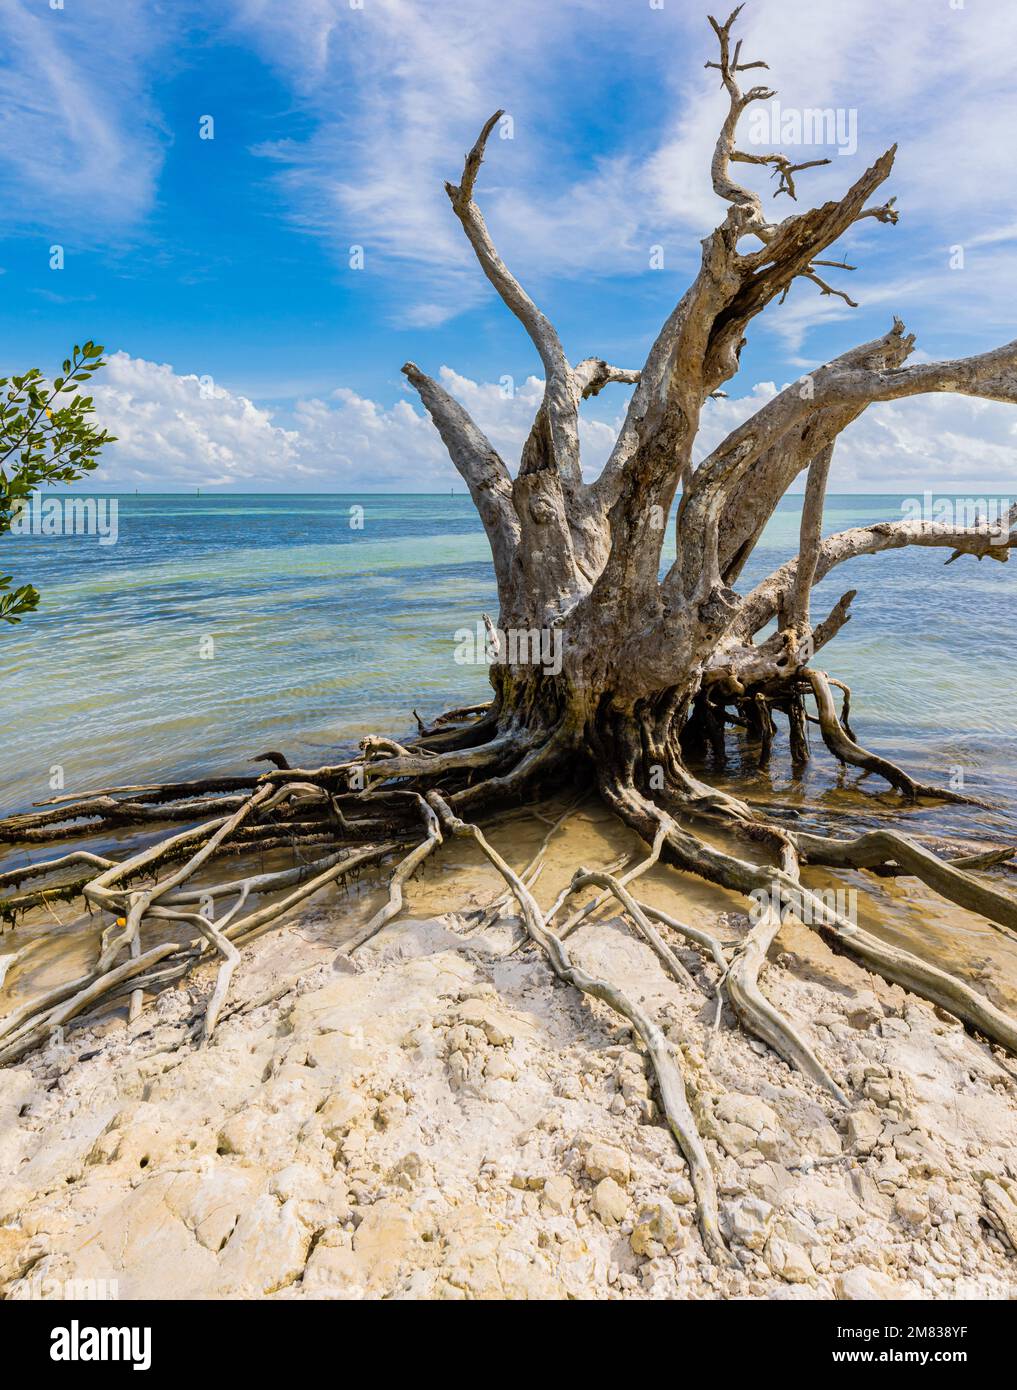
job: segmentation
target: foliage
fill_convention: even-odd
[[[38,488],[56,484],[72,484],[97,466],[101,448],[115,438],[94,421],[93,398],[78,391],[103,364],[103,347],[88,341],[82,346],[75,345],[71,358],[63,360],[61,373],[49,384],[37,367],[9,378],[0,378],[0,536],[10,531],[18,514]],[[0,620],[13,624],[38,607],[40,595],[31,583],[12,589],[12,576],[0,574]]]

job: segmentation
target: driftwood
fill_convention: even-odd
[[[727,109],[709,171],[726,215],[702,244],[701,266],[638,368],[617,367],[596,356],[571,365],[555,328],[498,255],[474,194],[497,113],[487,121],[447,196],[486,277],[529,336],[544,368],[544,392],[515,476],[461,405],[413,362],[403,366],[474,500],[489,541],[501,608],[497,631],[510,637],[491,670],[493,700],[423,722],[412,742],[371,737],[346,762],[295,769],[277,752],[261,776],[91,790],[0,821],[0,843],[18,848],[97,835],[112,827],[169,827],[161,839],[120,859],[79,850],[0,872],[0,890],[30,886],[0,903],[7,919],[54,897],[79,898],[104,917],[103,941],[93,969],[0,1019],[0,1063],[17,1059],[69,1022],[128,992],[135,1014],[150,991],[215,955],[221,960],[203,1031],[211,1036],[242,947],[318,890],[396,857],[388,899],[344,950],[349,954],[399,913],[405,883],[448,833],[472,837],[508,885],[485,919],[514,899],[528,939],[558,977],[625,1016],[647,1046],[669,1126],[690,1167],[705,1248],[715,1260],[730,1259],[719,1230],[712,1170],[686,1096],[677,1054],[655,1020],[616,983],[587,974],[564,943],[610,899],[684,990],[696,989],[674,943],[704,952],[740,1022],[840,1104],[847,1082],[830,1074],[799,1021],[786,1020],[763,995],[759,973],[782,921],[793,914],[868,969],[947,1010],[989,1041],[1017,1055],[1017,1026],[979,991],[927,961],[883,942],[832,910],[801,881],[805,866],[913,876],[1009,935],[1017,934],[1017,903],[989,877],[1013,848],[985,846],[950,863],[892,825],[854,835],[849,827],[799,828],[794,808],[759,807],[710,786],[693,756],[704,749],[721,762],[731,725],[772,759],[786,719],[792,759],[808,759],[810,721],[835,759],[887,783],[903,811],[925,799],[972,800],[921,781],[859,744],[849,720],[850,691],[815,663],[850,617],[853,590],[817,621],[810,602],[815,585],[843,562],[911,545],[1004,562],[1016,541],[1017,508],[1000,528],[896,520],[822,536],[824,503],[838,436],[872,403],[945,390],[994,401],[1017,401],[1017,342],[965,359],[906,366],[915,342],[897,319],[883,337],[850,349],[777,394],[694,467],[693,450],[703,407],[735,373],[751,322],[799,279],[838,295],[816,267],[850,269],[825,254],[852,227],[897,223],[895,199],[879,200],[896,152],[884,152],[836,201],[777,220],[731,170],[763,164],[779,177],[778,192],[796,199],[807,163],[739,150],[736,130],[746,108],[775,95],[765,86],[743,87],[740,45],[731,38],[738,12],[711,22]],[[629,872],[582,871],[546,913],[532,893],[541,857],[520,874],[508,866],[475,823],[494,806],[585,780],[652,849]],[[658,860],[764,903],[735,949],[634,897],[629,887]],[[779,501],[801,473],[807,475],[798,556],[743,593],[734,586]],[[599,478],[584,481],[579,450],[579,403],[615,381],[634,387],[617,440]],[[222,859],[288,845],[291,867],[209,879]],[[681,488],[671,565],[659,579],[669,513]],[[554,928],[557,913],[586,886],[603,890]],[[150,942],[154,927],[185,928],[186,942]],[[717,832],[754,850],[751,859],[716,847]],[[993,1192],[985,1199],[1000,1223],[1012,1220]]]

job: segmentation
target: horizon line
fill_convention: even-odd
[[[264,489],[252,491],[221,491],[212,486],[204,494],[196,484],[194,488],[179,488],[171,491],[123,488],[93,489],[77,491],[46,489],[47,495],[72,497],[101,496],[188,497],[193,499],[282,496],[287,497],[357,497],[361,496],[384,497],[444,497],[454,496],[470,500],[470,492],[464,485],[461,490],[417,491],[390,489],[382,490],[369,488],[310,491],[287,491],[283,489]],[[962,492],[984,493],[990,496],[1008,497],[1011,493],[977,484],[967,484],[962,487],[949,488],[945,487],[899,488],[881,491],[871,490],[827,491],[827,499],[834,497],[891,497],[921,492],[939,493],[945,495],[958,495]],[[784,497],[804,497],[803,490],[786,493]]]

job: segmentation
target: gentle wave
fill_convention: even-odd
[[[407,731],[414,706],[424,714],[486,696],[487,668],[456,665],[454,633],[497,605],[483,530],[468,496],[266,496],[248,497],[120,496],[118,543],[101,547],[93,537],[8,537],[3,542],[4,570],[42,590],[41,611],[0,634],[3,720],[8,736],[1,775],[4,805],[16,809],[51,794],[52,768],[61,767],[67,787],[249,769],[252,755],[277,746],[298,762],[343,751],[369,730]],[[943,552],[914,549],[865,558],[842,567],[817,587],[815,609],[819,615],[849,588],[858,588],[851,621],[823,656],[825,666],[853,687],[855,729],[874,749],[909,762],[931,781],[944,781],[958,764],[981,793],[1009,797],[1017,788],[1017,689],[1009,653],[1017,588],[1013,567],[965,560],[945,570]],[[739,585],[749,586],[797,551],[799,498],[782,502]],[[899,497],[831,497],[827,531],[901,515]],[[839,774],[822,755],[808,775],[835,786]],[[350,529],[350,507],[364,506],[363,530]],[[202,657],[202,641],[212,637],[215,655]]]

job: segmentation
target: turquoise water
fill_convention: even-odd
[[[468,496],[247,496],[119,495],[118,542],[104,547],[94,536],[18,536],[2,540],[3,571],[36,584],[43,596],[40,612],[0,634],[0,697],[5,738],[0,797],[9,811],[51,795],[52,768],[60,766],[67,789],[180,777],[192,773],[249,771],[251,755],[277,747],[296,765],[327,760],[373,730],[394,733],[411,729],[414,706],[425,717],[487,694],[486,668],[455,664],[453,634],[497,606],[485,538]],[[968,789],[1006,799],[1017,791],[1017,692],[1012,663],[1017,567],[963,559],[944,569],[945,552],[905,550],[842,565],[817,591],[817,616],[847,588],[858,588],[853,619],[823,655],[824,667],[854,687],[854,730],[863,741],[942,783],[960,765]],[[784,500],[743,577],[743,589],[797,551],[799,498]],[[839,496],[828,501],[826,531],[901,516],[899,497]],[[824,754],[809,777],[837,779]],[[364,506],[363,529],[350,528],[350,507]]]

